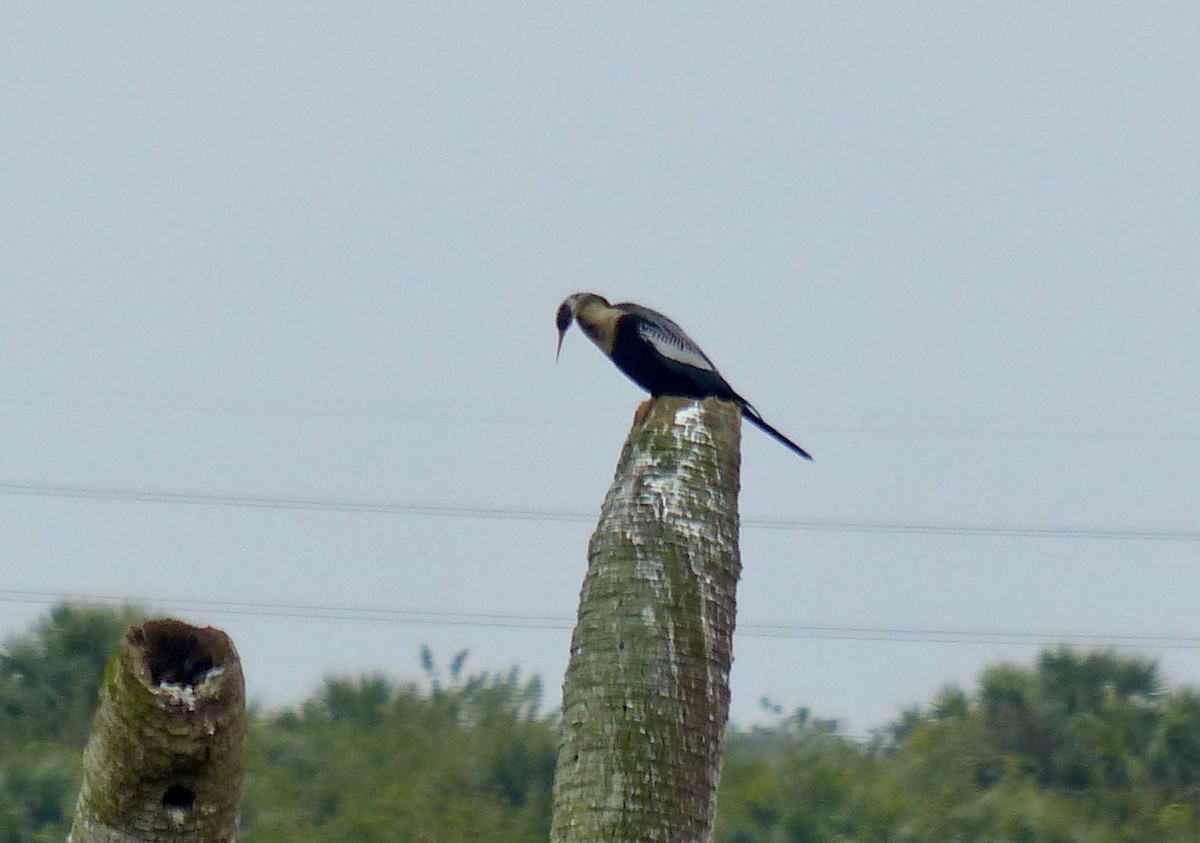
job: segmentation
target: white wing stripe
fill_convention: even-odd
[[[650,343],[661,356],[681,364],[707,371],[715,371],[714,366],[694,344],[676,334],[649,323],[643,322],[638,325],[638,333],[646,342]]]

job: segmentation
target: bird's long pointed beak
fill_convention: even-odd
[[[559,332],[555,360],[558,361],[561,351],[562,346],[566,331],[561,329]]]

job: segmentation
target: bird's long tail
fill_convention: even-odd
[[[803,458],[811,461],[812,457],[808,452],[784,435],[765,421],[749,403],[741,402],[743,416],[753,424]]]

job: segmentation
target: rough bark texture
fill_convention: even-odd
[[[734,405],[712,399],[699,403],[679,398],[657,398],[644,422],[634,422],[588,550],[588,564],[564,687],[562,735],[554,789],[554,817],[550,839],[556,843],[613,843],[617,841],[690,843],[710,840],[724,729],[728,714],[731,646],[740,563],[738,536],[740,412]]]
[[[223,843],[236,840],[243,773],[243,745],[247,719],[241,665],[231,639],[218,629],[194,627],[174,619],[152,620],[130,628],[108,665],[83,763],[84,775],[69,843],[185,843]]]

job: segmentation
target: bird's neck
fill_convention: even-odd
[[[607,355],[611,356],[615,340],[617,321],[621,314],[619,310],[598,299],[588,299],[581,303],[576,313],[576,319],[582,331]]]

